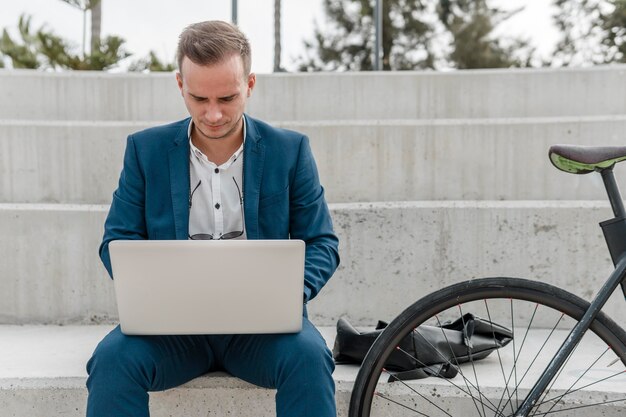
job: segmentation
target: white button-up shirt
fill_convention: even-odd
[[[219,166],[209,160],[191,141],[191,135],[193,123],[192,120],[189,125],[188,133],[190,146],[190,194],[189,235],[202,234],[211,234],[215,240],[224,234],[232,232],[245,231],[238,239],[246,239],[243,209],[243,143],[235,153],[224,163]],[[243,131],[244,143],[245,141],[246,127],[244,118]]]

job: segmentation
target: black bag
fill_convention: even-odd
[[[422,325],[402,339],[397,350],[391,353],[385,365],[387,371],[397,372],[389,379],[417,379],[432,376],[452,378],[459,372],[455,365],[471,360],[479,360],[484,358],[496,349],[507,345],[513,338],[512,332],[503,326],[477,317],[470,313],[467,313],[455,321],[442,323],[441,327]],[[343,317],[337,323],[337,334],[333,350],[333,356],[336,363],[361,363],[373,343],[387,325],[387,322],[379,321],[374,331],[366,332],[359,332]]]

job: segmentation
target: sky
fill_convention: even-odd
[[[179,33],[187,25],[197,21],[218,19],[231,21],[231,0],[102,0],[102,35],[114,34],[126,39],[126,49],[134,55],[127,59],[127,64],[134,60],[147,56],[150,50],[154,50],[161,59],[173,62]],[[32,16],[32,26],[38,28],[44,24],[57,34],[74,41],[79,51],[82,40],[83,16],[81,11],[59,0],[0,0],[0,28],[8,28],[11,34],[15,33],[19,16],[24,12]],[[511,36],[522,35],[532,40],[540,54],[548,56],[556,42],[558,34],[552,25],[550,0],[490,0],[494,4],[506,8],[524,6],[525,10],[515,16],[498,29],[497,33]],[[272,72],[273,65],[273,0],[238,0],[238,24],[251,41],[253,56],[253,71],[260,73]],[[303,53],[303,41],[312,37],[315,20],[323,24],[322,0],[282,0],[282,66],[288,70],[295,70],[294,59]],[[86,26],[89,32],[89,18]]]

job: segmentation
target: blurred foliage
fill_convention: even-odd
[[[452,36],[451,52],[448,57],[453,67],[460,69],[491,68],[499,68],[529,66],[533,52],[527,41],[518,38],[508,39],[495,39],[492,34],[497,26],[519,12],[521,8],[508,13],[496,8],[489,7],[486,0],[442,0],[439,2],[438,15],[439,19]],[[521,51],[526,58],[519,57]]]
[[[7,29],[3,30],[0,40],[0,68],[3,68],[5,59],[15,68],[39,69],[96,70],[106,70],[114,67],[122,60],[132,55],[124,49],[125,40],[118,36],[111,36],[101,39],[99,33],[101,14],[100,6],[103,0],[61,0],[64,2],[85,12],[92,11],[91,51],[86,53],[84,48],[79,52],[77,47],[69,41],[60,37],[43,25],[35,31],[32,26],[32,17],[24,14],[20,16],[18,23],[18,37],[11,37]],[[168,63],[160,61],[154,52],[150,51],[149,56],[131,64],[129,71],[174,71],[177,65],[173,62]]]
[[[519,11],[505,13],[497,8],[489,7],[486,0],[440,0],[436,2],[425,0],[383,0],[382,62],[384,70],[404,70],[454,68],[489,68],[527,66],[533,52],[526,41],[518,39],[507,39],[508,43],[492,38],[495,27]],[[313,40],[305,42],[306,56],[299,59],[299,69],[303,71],[330,70],[369,70],[373,68],[374,31],[373,10],[375,2],[371,0],[323,0],[328,27],[323,30],[316,24]]]
[[[558,12],[552,17],[560,33],[560,39],[557,45],[555,53],[548,63],[555,66],[565,66],[585,64],[600,64],[605,62],[604,55],[600,50],[601,40],[601,28],[599,27],[600,7],[608,2],[604,0],[554,0],[554,5],[558,8]]]
[[[626,0],[554,0],[554,5],[558,8],[558,12],[552,17],[561,35],[554,55],[548,63],[553,66],[591,65],[617,62],[626,63]]]
[[[333,70],[369,70],[373,68],[374,34],[374,3],[368,0],[323,0],[323,7],[327,20],[328,28],[320,28],[316,22],[313,40],[305,42],[306,57],[301,57],[298,64],[301,71]],[[400,70],[434,68],[434,48],[431,42],[434,30],[432,23],[426,19],[429,0],[385,0],[383,4],[382,66],[384,70]]]
[[[19,42],[12,39],[7,30],[4,28],[0,42],[0,52],[11,60],[14,68],[21,68],[30,69],[39,68],[43,63],[38,52],[38,38],[37,33],[33,33],[31,29],[31,17],[26,15],[21,15],[18,22],[18,29],[21,40]]]
[[[31,27],[31,16],[23,15],[19,17],[18,28],[21,39],[13,39],[5,28],[0,43],[0,53],[8,57],[12,63],[13,68],[29,68],[85,70],[103,70],[113,67],[120,61],[131,55],[123,49],[124,40],[116,36],[109,36],[102,41],[96,49],[85,55],[75,52],[75,47],[69,42],[55,34],[42,25],[36,32]]]
[[[60,0],[84,12],[92,9],[98,4],[102,1],[100,0]]]
[[[82,53],[84,57],[86,54],[86,17],[88,12],[92,12],[92,35],[89,43],[91,46],[92,52],[98,50],[101,42],[100,36],[101,16],[101,6],[102,0],[60,0],[63,2],[82,11],[83,13],[83,36]]]
[[[497,27],[522,9],[506,12],[490,5],[489,0],[383,0],[382,66],[384,70],[408,70],[423,69],[520,67],[534,65],[566,66],[603,64],[617,62],[626,63],[626,0],[551,0],[557,11],[552,18],[561,36],[553,54],[542,62],[537,59],[535,52],[527,40],[494,35]],[[99,32],[102,0],[60,0],[82,11],[84,22],[88,11],[92,13],[91,53],[79,53],[76,46],[44,26],[34,30],[31,17],[27,15],[20,16],[15,34],[3,28],[0,40],[0,67],[57,69],[108,70],[130,55],[124,48],[124,39],[111,35],[100,41]],[[313,38],[305,42],[305,53],[296,62],[301,71],[368,70],[373,68],[374,32],[374,0],[323,0],[323,7],[326,17],[326,25],[322,28],[316,21]],[[161,61],[153,50],[149,55],[132,63],[129,71],[175,71],[176,63]]]
[[[587,65],[626,62],[626,0],[551,0],[557,11],[553,18],[561,37],[552,55],[546,59],[540,59],[528,39],[496,35],[496,29],[521,10],[505,11],[492,6],[490,0],[383,0],[383,70],[456,68],[460,69],[518,67],[549,65],[556,66]],[[373,68],[374,31],[373,8],[376,0],[323,0],[326,23],[322,29],[316,22],[313,38],[305,42],[305,54],[296,60],[300,71],[334,70],[369,70]]]
[[[159,59],[154,51],[150,51],[147,57],[134,62],[129,66],[129,71],[138,72],[171,72],[177,70],[177,65],[175,61],[168,62],[164,62]]]
[[[615,0],[613,3],[615,9],[602,17],[602,27],[606,32],[606,36],[603,41],[604,45],[614,54],[612,56],[614,60],[622,63],[626,63],[626,0]]]

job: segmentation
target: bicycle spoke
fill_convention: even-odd
[[[481,393],[480,387],[473,358],[472,349],[472,344],[465,332],[466,326],[461,305],[459,303],[458,308],[460,313],[464,331],[463,334],[463,339],[466,340],[467,344],[468,353],[470,361],[473,371],[476,383],[477,392]],[[484,404],[481,402],[482,407],[483,411],[483,415],[486,416],[486,412],[484,408]]]
[[[536,411],[538,411],[538,409],[545,400],[548,395],[564,370],[578,347],[578,343],[576,346],[568,356],[562,367],[560,368],[558,372],[553,379],[550,385],[543,394],[541,398],[538,400],[538,404],[536,406]]]
[[[516,337],[513,335],[512,345],[513,351],[513,359],[514,359],[512,368],[508,378],[505,383],[507,390],[503,392],[498,405],[499,410],[506,393],[509,393],[508,399],[504,406],[500,409],[504,410],[508,404],[511,408],[511,411],[514,412],[512,399],[512,395],[508,391],[508,386],[514,374],[516,383],[514,384],[515,388],[514,392],[517,402],[517,363],[522,351],[523,350],[538,308],[538,304],[536,304],[528,325],[525,330],[524,336],[521,343],[518,351],[516,351],[515,344]],[[513,333],[515,332],[512,299],[509,299],[511,319],[511,328]]]
[[[517,399],[517,394],[520,385],[524,380],[530,370],[551,338],[555,331],[564,314],[561,314],[560,318],[556,322],[546,339],[543,343],[534,357],[516,386],[514,391],[516,395],[516,401]]]
[[[471,392],[469,385],[471,383],[465,376],[460,366],[457,358],[439,319],[438,315],[435,315],[435,318],[445,340],[456,366],[459,371],[459,373],[464,381],[468,391]],[[422,337],[438,354],[441,357],[449,364],[451,363],[443,354],[424,337]],[[473,395],[469,394],[472,398],[473,398]],[[477,411],[480,413],[477,406]]]
[[[618,358],[616,358],[610,362],[607,366],[607,367],[611,367],[612,366],[616,363],[620,361],[620,359]]]
[[[600,405],[603,405],[610,404],[622,401],[626,401],[626,398],[623,399],[609,400],[601,402],[589,404],[580,405],[578,406],[561,409],[549,412],[550,413],[547,412],[536,414],[538,416],[543,416],[549,414],[554,414],[566,411],[569,411],[583,408],[592,407]]]
[[[550,412],[557,404],[559,399],[562,398],[572,392],[572,389],[602,357],[610,350],[607,348],[583,373],[576,379],[564,393],[557,397],[556,396],[556,401],[549,401],[553,403],[548,412]],[[547,403],[545,399],[548,395],[550,390],[562,372],[566,368],[567,363],[574,353],[578,347],[578,344],[568,357],[567,361],[564,364],[559,371],[559,372],[553,379],[552,383],[548,389],[540,399],[537,405],[535,406],[537,410],[542,404]]]
[[[382,398],[390,402],[405,408],[419,415],[427,417],[431,417],[430,416],[399,402],[388,397],[378,392],[373,393],[377,396]]]
[[[469,383],[472,387],[476,389],[476,387],[468,380],[464,381],[466,382],[467,391],[460,386],[454,383],[451,379],[439,377],[439,379],[446,381],[449,384],[460,390],[463,393],[473,398],[476,398],[467,384]],[[413,360],[414,360],[424,367],[428,366],[412,355],[408,352],[398,346],[396,349],[406,355]],[[494,405],[487,397],[481,396],[484,400],[488,402],[486,405],[489,410],[494,412],[498,412]],[[482,403],[481,404],[485,405],[479,397],[478,401]],[[465,379],[460,371],[459,373],[463,379]],[[447,361],[447,365],[448,364],[452,366],[451,362]],[[435,346],[430,345],[435,349]]]
[[[369,352],[377,362],[366,361],[355,382],[355,393],[351,400],[350,417],[428,416],[455,417],[513,417],[550,360],[589,305],[578,297],[548,284],[512,278],[490,278],[457,284],[439,291],[415,303],[390,324],[389,331],[382,334]],[[525,416],[568,416],[575,413],[592,416],[622,412],[626,407],[626,395],[615,384],[621,384],[626,371],[624,367],[626,339],[623,330],[601,312],[581,340],[563,360],[563,365],[554,371],[553,376]],[[391,360],[411,363],[416,375],[406,375],[380,368]],[[410,335],[398,346],[399,335]],[[426,377],[420,381],[409,381],[413,377]],[[476,317],[476,324],[471,319],[472,315]]]
[[[517,395],[518,380],[517,379],[517,366],[516,368],[517,359],[515,359],[514,362],[515,385],[516,389],[514,391],[516,398],[516,403],[520,403]],[[514,322],[513,301],[514,300],[510,299],[510,308],[512,325],[512,329],[515,329]],[[524,340],[527,335],[533,320],[531,320],[526,331]],[[513,353],[515,358],[515,337],[513,343]],[[518,358],[521,353],[522,346],[520,346],[520,350],[518,353]],[[536,304],[535,313],[538,306]],[[513,400],[509,396],[509,401]],[[534,319],[534,313],[533,316]]]
[[[429,399],[402,380],[401,380],[394,375],[383,368],[384,373],[385,372],[395,379],[408,388],[416,394],[443,412],[447,415],[451,417],[454,417],[440,407],[431,400]]]
[[[568,395],[579,391],[597,384],[608,380],[617,376],[619,376],[626,373],[626,370],[622,370],[624,371],[621,371],[601,379],[588,384],[578,388],[574,390],[572,390],[567,393]],[[549,399],[544,401],[542,404],[545,403],[552,402],[561,398],[567,394],[563,394],[563,395],[555,397]]]
[[[511,398],[511,394],[510,394],[508,385],[506,382],[506,377],[502,360],[499,348],[495,348],[498,358],[499,363],[501,372],[503,378],[503,382],[505,382],[505,390],[507,395]],[[495,341],[496,337],[495,336],[495,332],[493,328],[493,323],[490,312],[488,304],[485,298],[484,302],[490,325],[492,332],[492,338],[494,342],[494,345],[498,346]],[[511,404],[511,411],[514,412],[514,411]],[[498,408],[499,406],[501,404],[498,404]],[[502,413],[503,409],[501,412]]]
[[[471,390],[469,384],[476,388],[465,376],[460,366],[457,358],[455,354],[447,336],[443,328],[439,319],[438,315],[435,315],[436,320],[441,331],[445,339],[451,354],[455,361],[456,366],[461,376],[464,381],[476,408],[479,415],[480,415],[480,411],[477,402],[476,404],[476,399],[472,393],[471,395]],[[427,340],[422,336],[423,339],[445,360],[450,363],[437,348],[436,348]],[[483,397],[481,392],[478,389],[479,397]],[[485,400],[489,401],[485,396]]]

